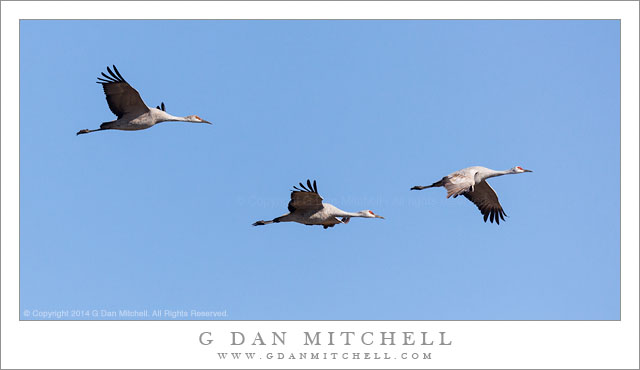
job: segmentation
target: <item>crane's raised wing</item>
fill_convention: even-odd
[[[471,191],[463,193],[464,196],[475,204],[484,217],[485,223],[488,219],[492,222],[496,222],[498,226],[501,218],[504,222],[504,217],[506,214],[499,202],[497,195],[491,186],[484,180],[474,186],[474,191]]]
[[[322,208],[322,202],[323,198],[318,194],[317,189],[316,180],[311,184],[310,180],[307,180],[307,187],[301,183],[299,183],[301,188],[294,186],[294,189],[291,194],[291,200],[288,205],[288,210],[292,213],[299,211],[316,210]]]
[[[149,109],[145,104],[137,91],[128,84],[120,74],[113,64],[114,71],[107,67],[110,76],[102,72],[101,74],[104,78],[99,77],[97,83],[101,83],[110,109],[119,119],[129,113],[137,113],[141,114],[149,111]]]
[[[442,182],[447,191],[447,198],[451,197],[451,196],[455,197],[468,191],[474,184],[474,178],[462,173],[454,173],[445,177]]]

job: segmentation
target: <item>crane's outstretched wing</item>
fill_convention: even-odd
[[[461,173],[454,173],[447,176],[441,180],[443,184],[447,191],[447,198],[451,197],[451,196],[455,197],[468,191],[473,186],[475,182],[473,178]]]
[[[484,217],[485,223],[489,217],[490,222],[496,222],[498,226],[501,218],[504,222],[504,217],[506,214],[503,209],[498,200],[498,198],[495,192],[487,182],[484,180],[474,186],[474,191],[466,192],[462,194],[468,199],[474,203],[481,212]]]
[[[97,83],[102,84],[110,110],[120,119],[125,115],[129,113],[137,113],[141,114],[150,111],[147,107],[136,90],[129,85],[120,74],[113,64],[114,71],[107,67],[110,76],[102,72],[101,74],[104,78],[99,77]]]
[[[291,194],[291,200],[288,205],[288,210],[292,213],[298,210],[314,210],[322,208],[322,202],[323,198],[318,194],[317,189],[316,180],[311,184],[310,180],[307,180],[307,187],[301,183],[299,183],[301,188],[294,186],[294,189]]]

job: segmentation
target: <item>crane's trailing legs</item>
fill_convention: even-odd
[[[444,186],[443,180],[441,180],[439,181],[427,186],[415,186],[410,189],[411,190],[421,190],[434,187],[440,187]]]
[[[286,215],[285,216],[281,216],[269,221],[263,221],[265,220],[258,221],[252,224],[252,226],[258,226],[281,222],[282,220]]]
[[[89,133],[103,130],[107,130],[104,128],[100,128],[98,129],[92,129],[94,130],[84,129],[79,131],[75,134],[77,135]]]
[[[89,129],[84,129],[77,132],[76,135],[84,134],[93,132],[105,130],[112,129],[112,125],[118,121],[111,121],[109,122],[103,122],[100,126],[100,128],[91,130]]]

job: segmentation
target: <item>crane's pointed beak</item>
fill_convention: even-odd
[[[527,172],[532,172],[534,171],[525,169],[522,171]]]
[[[375,215],[376,218],[384,219],[385,218],[379,215]]]
[[[212,124],[211,122],[204,120],[202,120],[201,123]]]

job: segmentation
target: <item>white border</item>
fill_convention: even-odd
[[[638,2],[578,2],[357,2],[179,2],[41,2],[5,2],[1,3],[2,16],[1,103],[1,184],[2,188],[1,313],[2,368],[248,368],[343,367],[367,368],[412,367],[449,368],[639,368],[638,315],[638,223],[639,166],[638,159],[638,90]],[[622,19],[622,33],[622,216],[622,320],[610,322],[509,322],[505,321],[441,322],[434,321],[414,322],[220,322],[40,322],[18,321],[18,188],[18,147],[19,19],[136,19],[170,18],[262,19],[302,18],[307,19],[404,19],[408,18],[449,19]],[[395,351],[432,352],[432,360],[395,362],[366,360],[302,361],[219,361],[215,352],[226,351],[298,352],[311,350],[297,340],[283,348],[229,348],[229,331],[242,331],[248,334],[257,330],[267,333],[273,331],[288,331],[289,338],[295,338],[305,331],[397,331],[446,331],[454,342],[452,346],[426,348],[390,348]],[[328,352],[384,351],[385,347],[370,348],[354,345],[313,349]],[[212,331],[216,340],[214,347],[198,345],[198,335],[204,331]]]

